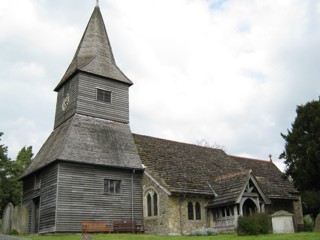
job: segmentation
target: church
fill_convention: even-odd
[[[212,227],[222,232],[235,231],[238,217],[261,212],[271,214],[279,210],[284,210],[293,214],[295,226],[302,223],[302,207],[299,193],[288,180],[284,180],[281,173],[271,160],[266,161],[239,157],[226,154],[223,150],[166,140],[132,133],[129,124],[129,88],[133,83],[119,68],[116,63],[100,9],[97,4],[94,9],[74,56],[64,75],[55,88],[57,97],[54,126],[53,130],[21,178],[23,182],[23,194],[22,201],[29,209],[28,233],[41,234],[68,232],[81,232],[81,221],[105,221],[111,224],[116,220],[133,220],[144,227],[146,234],[173,234],[186,235],[195,229]]]

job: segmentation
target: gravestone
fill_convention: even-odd
[[[294,233],[293,219],[292,216],[294,215],[288,212],[282,210],[277,212],[272,215],[272,221],[273,233]]]
[[[316,218],[315,222],[315,226],[314,231],[316,232],[320,232],[320,213],[319,213]]]
[[[13,213],[14,209],[13,205],[10,202],[6,207],[3,213],[2,222],[2,233],[5,234],[9,234],[11,230],[12,221],[13,217]]]
[[[82,239],[83,240],[93,240],[93,237],[90,235],[84,235]]]
[[[27,234],[28,228],[28,222],[29,212],[27,206],[23,205],[21,206],[17,206],[14,208],[12,224],[11,230],[15,230],[20,234]]]

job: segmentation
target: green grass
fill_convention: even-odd
[[[257,240],[255,239],[264,240],[305,240],[303,239],[310,240],[320,240],[320,232],[311,232],[309,233],[305,233],[283,234],[273,234],[253,236],[245,236],[229,235],[223,234],[216,236],[210,236],[206,237],[200,236],[161,236],[142,234],[93,234],[93,240]],[[73,234],[71,235],[62,235],[40,236],[23,236],[23,238],[34,240],[81,240],[82,238],[81,234]]]

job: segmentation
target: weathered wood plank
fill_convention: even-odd
[[[100,77],[84,73],[79,73],[79,81],[77,105],[77,113],[105,119],[127,123],[129,122],[129,94],[128,85],[123,83]],[[107,103],[101,102],[96,100],[96,94],[97,89],[107,90],[112,92],[112,103]]]
[[[28,206],[29,210],[29,220],[28,231],[30,234],[32,230],[31,228],[33,220],[32,218],[33,216],[32,212],[33,210],[33,200],[38,197],[40,197],[39,222],[39,233],[44,232],[50,232],[54,230],[55,224],[55,210],[56,198],[57,176],[57,164],[53,164],[41,170],[41,185],[40,189],[34,189],[35,177],[36,173],[31,175],[24,179],[23,192],[22,203]]]
[[[57,231],[81,232],[81,222],[86,221],[106,221],[110,223],[114,220],[127,220],[132,218],[140,224],[143,224],[142,201],[142,172],[136,172],[133,174],[132,170],[111,168],[91,165],[60,162],[59,179],[59,202],[57,212],[58,212],[57,219],[58,217]],[[121,180],[121,192],[118,194],[112,194],[104,193],[104,179],[108,179]],[[134,178],[133,185],[134,190],[132,193],[132,173]]]

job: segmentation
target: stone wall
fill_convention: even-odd
[[[160,187],[145,174],[144,177],[143,187],[144,189],[144,219],[145,229],[147,234],[177,235],[186,235],[190,234],[193,229],[199,229],[197,228],[207,227],[208,223],[207,215],[205,207],[208,200],[202,198],[188,197],[170,196],[164,189]],[[158,216],[147,216],[147,207],[146,196],[149,191],[155,191],[158,196]],[[188,211],[187,206],[189,201],[191,201],[195,207],[195,202],[199,202],[201,207],[201,220],[188,220]]]
[[[208,201],[208,200],[203,198],[189,197],[185,197],[187,198],[180,199],[182,208],[182,231],[183,235],[187,235],[191,233],[191,231],[197,229],[202,228],[209,227],[208,224],[209,223],[205,206],[207,205]],[[194,207],[195,206],[196,202],[199,202],[201,207],[201,220],[188,220],[188,212],[187,205],[188,207],[188,202],[192,202]]]
[[[171,211],[167,208],[163,206],[168,206],[167,202],[169,198],[166,192],[164,191],[149,178],[148,176],[144,175],[143,180],[143,200],[144,214],[144,218],[145,232],[148,234],[167,234],[169,230],[168,229],[168,224],[167,211]],[[150,189],[154,190],[158,195],[158,215],[149,217],[147,215],[147,211],[146,194]]]

